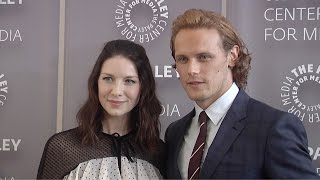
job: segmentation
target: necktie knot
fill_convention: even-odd
[[[205,111],[202,111],[199,116],[199,117],[198,121],[200,125],[205,122],[207,121],[207,117],[208,117]]]

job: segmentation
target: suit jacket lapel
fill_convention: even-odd
[[[176,139],[175,137],[175,142],[177,142],[177,143],[174,150],[174,158],[172,162],[173,162],[173,166],[175,170],[173,172],[175,173],[174,177],[179,177],[180,180],[181,178],[181,176],[180,171],[178,167],[178,160],[179,154],[182,146],[183,140],[184,142],[184,137],[185,133],[189,127],[193,117],[194,117],[195,113],[195,109],[194,109],[185,116],[181,119],[181,123],[176,125],[179,127],[176,129],[178,133],[177,134]]]
[[[240,90],[234,101],[231,106],[226,115],[218,131],[214,140],[210,146],[206,157],[200,172],[200,178],[209,179],[214,172],[216,168],[223,158],[225,154],[228,150],[245,125],[245,120],[243,120],[246,116],[247,104],[249,100],[249,96],[242,90]]]

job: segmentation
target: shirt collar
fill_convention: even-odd
[[[221,120],[227,112],[229,109],[239,91],[239,89],[234,82],[231,87],[220,97],[208,107],[205,111],[208,116],[210,119],[214,124],[214,125],[218,125]],[[195,110],[196,112],[195,117],[198,117],[199,115],[203,110],[203,109],[199,107],[195,102]]]

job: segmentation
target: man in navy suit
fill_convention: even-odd
[[[167,149],[167,178],[182,179],[211,179],[215,178],[224,179],[231,178],[235,179],[290,178],[319,178],[313,166],[307,149],[308,145],[306,132],[303,125],[299,119],[293,115],[273,108],[248,96],[243,89],[246,87],[251,58],[245,45],[232,25],[222,16],[210,11],[192,9],[179,16],[173,23],[171,41],[172,56],[175,60],[174,66],[179,74],[181,83],[190,99],[194,101],[195,108],[183,118],[170,124],[166,131],[165,138]],[[198,124],[199,115],[203,111],[207,115],[205,131],[199,129],[204,126]],[[200,153],[200,166],[192,159]],[[199,136],[205,132],[205,137]]]

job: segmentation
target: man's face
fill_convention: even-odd
[[[177,34],[174,42],[175,54],[176,68],[180,76],[180,80],[190,99],[194,100],[201,108],[205,109],[227,91],[231,86],[233,81],[231,69],[228,67],[233,67],[238,54],[233,52],[233,48],[230,52],[225,52],[222,47],[220,35],[215,29],[204,29],[183,29]]]

